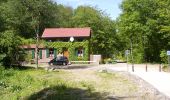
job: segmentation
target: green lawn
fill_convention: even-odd
[[[38,69],[39,70],[33,69],[25,69],[21,70],[13,69],[8,69],[6,70],[2,68],[0,68],[0,96],[1,100],[13,100],[20,99],[33,100],[37,99],[44,100],[79,100],[83,98],[84,99],[91,100],[104,100],[109,96],[113,96],[111,95],[118,96],[132,95],[138,90],[137,86],[126,78],[120,75],[115,73],[99,72],[96,70],[79,70],[75,71],[69,70],[60,70],[56,72],[48,72],[44,70]]]

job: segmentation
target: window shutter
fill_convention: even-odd
[[[42,50],[39,50],[39,58],[42,59]]]
[[[75,56],[78,56],[78,49],[75,49]]]
[[[36,58],[35,57],[35,50],[32,50],[32,59]]]
[[[57,49],[55,47],[54,52],[54,57],[57,57]]]
[[[49,56],[49,49],[46,49],[46,58],[50,57]]]

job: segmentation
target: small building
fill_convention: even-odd
[[[52,59],[60,55],[67,57],[70,61],[78,61],[80,60],[87,61],[90,59],[89,48],[89,40],[91,36],[91,30],[88,26],[87,28],[46,28],[43,33],[41,37],[41,39],[45,41],[45,42],[38,47],[39,55],[39,62],[48,62]],[[35,59],[36,55],[35,51],[36,45],[34,44],[29,44],[31,45],[26,45],[22,47],[29,51],[32,55],[32,59]]]

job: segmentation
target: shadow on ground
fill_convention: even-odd
[[[94,66],[91,66],[87,65],[89,66],[85,65],[74,65],[64,66],[60,66],[56,65],[58,66],[50,66],[47,68],[52,69],[50,68],[57,69],[67,69],[65,70],[70,69],[86,69]]]
[[[78,88],[69,88],[64,85],[59,85],[61,86],[56,86],[48,88],[46,88],[25,98],[23,99],[26,100],[119,100],[123,98],[130,98],[128,97],[108,97],[108,93],[105,93],[93,92],[89,90],[86,90]]]
[[[90,66],[84,65],[73,65],[71,66],[70,66],[66,69],[83,69],[90,68]]]
[[[5,69],[12,69],[10,68],[14,69],[18,70],[16,69],[20,70],[24,70],[35,69],[34,67],[24,66],[18,66],[14,65],[16,66],[12,65],[14,66],[4,66]],[[40,69],[40,68],[39,67],[39,69]]]

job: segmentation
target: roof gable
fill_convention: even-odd
[[[89,27],[85,28],[46,28],[43,33],[42,36],[42,38],[52,38],[67,37],[90,37],[91,32],[89,31],[91,31]]]

